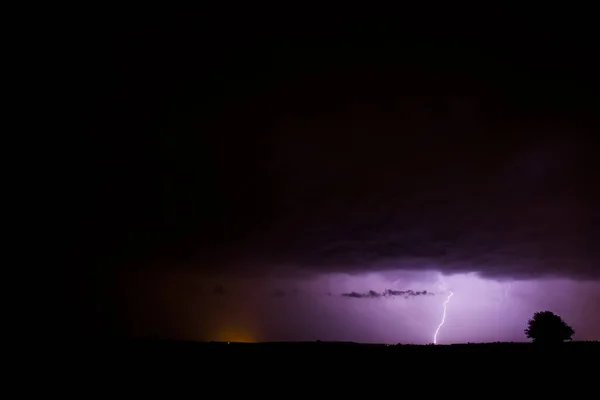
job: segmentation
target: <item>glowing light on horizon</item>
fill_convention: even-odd
[[[232,328],[224,329],[217,334],[215,340],[220,342],[235,343],[253,343],[258,341],[256,337],[248,330],[238,327],[236,329]]]
[[[454,292],[450,291],[448,296],[444,303],[443,304],[443,313],[441,321],[436,330],[433,339],[433,345],[437,344],[437,337],[440,330],[443,325],[444,325],[446,317],[447,310],[447,306],[449,302],[451,297],[452,297]]]

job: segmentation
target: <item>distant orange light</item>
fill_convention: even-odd
[[[235,343],[251,343],[257,341],[255,337],[249,332],[239,328],[237,329],[224,329],[218,333],[217,337],[217,341],[223,342],[227,342],[228,344]]]

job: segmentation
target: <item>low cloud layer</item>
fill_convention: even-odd
[[[276,152],[279,179],[277,212],[262,229],[247,234],[244,239],[230,248],[220,266],[237,272],[250,271],[256,274],[286,274],[295,269],[310,273],[346,272],[355,273],[402,270],[439,271],[447,274],[476,272],[496,279],[521,279],[543,277],[566,277],[578,279],[600,279],[600,248],[594,244],[600,236],[600,216],[596,205],[600,198],[594,190],[595,180],[585,165],[593,156],[581,138],[577,141],[558,136],[501,152],[494,141],[485,146],[482,139],[477,140],[477,149],[456,149],[456,153],[436,147],[426,141],[408,144],[373,134],[363,146],[336,149],[336,159],[332,160],[327,145],[309,145],[319,141],[303,132],[296,139],[299,143],[291,153]],[[376,155],[384,149],[397,149],[409,146],[412,153]],[[362,158],[370,160],[367,166],[361,163]]]
[[[373,290],[369,290],[365,292],[358,292],[354,291],[342,293],[340,296],[354,298],[385,298],[402,297],[406,299],[411,297],[428,296],[434,296],[435,293],[425,290],[420,291],[408,290],[401,290],[387,289],[381,292]],[[259,290],[256,291],[255,295],[259,296],[268,293],[274,299],[280,299],[291,296],[297,296],[301,294],[298,289],[294,288],[287,290],[280,288],[276,288],[272,289],[262,288],[263,293]],[[219,296],[228,295],[236,296],[241,295],[235,292],[228,292],[226,288],[221,284],[218,284],[213,287],[212,293]],[[320,294],[324,295],[331,296],[331,292],[327,291]],[[316,293],[309,293],[311,295],[315,295]],[[308,293],[301,293],[308,296]]]
[[[393,297],[403,297],[407,299],[410,297],[427,296],[432,296],[435,294],[426,290],[421,291],[405,290],[398,290],[386,289],[385,291],[379,292],[372,290],[362,293],[354,292],[344,293],[341,295],[345,297],[358,298],[370,298]]]
[[[196,136],[203,109],[193,109],[186,118],[175,117],[162,151],[168,151],[169,164],[158,168],[165,180],[156,183],[155,219],[170,243],[178,232],[186,252],[177,247],[168,252],[179,257],[195,252],[197,259],[193,267],[206,272],[257,275],[288,275],[299,270],[305,273],[360,273],[397,270],[440,271],[447,274],[476,272],[496,279],[554,277],[600,279],[600,223],[598,179],[596,172],[600,167],[593,135],[598,131],[595,121],[570,118],[553,109],[541,115],[518,108],[525,89],[520,83],[511,94],[504,83],[495,87],[426,69],[350,70],[343,63],[344,75],[335,69],[298,80],[268,81],[258,98],[248,97],[222,109],[214,130],[206,127],[206,136]],[[555,95],[555,101],[572,103],[573,97]],[[138,203],[149,201],[144,193]],[[321,64],[321,55],[313,60]]]

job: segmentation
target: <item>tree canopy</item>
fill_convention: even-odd
[[[535,313],[528,323],[528,328],[525,329],[525,335],[536,343],[553,344],[571,340],[571,339],[575,332],[561,317],[549,311],[541,311]]]

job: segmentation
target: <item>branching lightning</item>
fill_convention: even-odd
[[[451,297],[452,297],[454,292],[450,291],[448,296],[443,305],[443,313],[441,321],[436,330],[433,339],[433,345],[437,344],[437,336],[442,326],[444,325],[446,317],[447,307]]]

